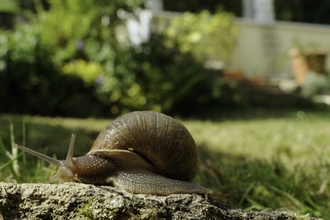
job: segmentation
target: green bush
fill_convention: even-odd
[[[206,10],[198,14],[186,13],[169,21],[169,25],[165,29],[154,32],[150,40],[138,47],[131,48],[128,54],[120,56],[115,62],[114,71],[105,75],[101,89],[113,104],[113,112],[124,112],[139,109],[149,109],[172,114],[187,115],[204,112],[206,108],[213,108],[236,105],[237,89],[226,83],[221,77],[221,71],[216,71],[204,68],[204,61],[209,60],[220,60],[228,62],[232,50],[236,44],[237,28],[233,25],[234,17],[231,13],[219,12],[212,15]],[[156,24],[161,24],[161,19],[156,20]]]
[[[152,110],[185,116],[205,111],[205,105],[211,108],[231,99],[230,91],[226,94],[223,79],[215,71],[204,67],[204,60],[198,55],[201,49],[196,42],[171,35],[154,33],[149,41],[137,47],[130,47],[118,41],[117,36],[117,28],[125,22],[115,14],[120,8],[130,12],[139,4],[139,0],[117,0],[110,5],[107,1],[85,0],[74,1],[50,0],[51,6],[49,10],[44,10],[37,4],[37,14],[30,17],[30,25],[18,27],[12,32],[3,32],[0,36],[0,98],[7,104],[0,107],[1,112],[83,117],[116,115],[135,110]],[[208,35],[215,37],[218,28],[217,23],[225,29],[232,32],[230,16],[217,14],[212,19],[209,13],[203,12],[192,19],[202,27],[210,21]],[[230,42],[223,39],[231,39],[229,33],[220,41],[227,45],[222,53],[228,54],[234,42]],[[185,33],[195,32],[196,27],[187,24],[184,28]],[[182,17],[183,21],[187,21],[187,16],[193,16],[188,14]],[[180,19],[173,23],[180,26]],[[179,29],[171,29],[175,32]],[[187,44],[191,49],[187,50]]]
[[[171,48],[166,45],[168,38],[161,34],[153,33],[149,41],[140,45],[139,47],[131,47],[128,51],[124,51],[116,56],[114,70],[106,73],[103,77],[98,88],[98,94],[103,100],[111,105],[111,111],[113,114],[122,113],[135,110],[151,110],[158,111],[174,115],[186,116],[199,115],[211,109],[232,107],[242,104],[244,100],[237,101],[237,96],[243,97],[243,92],[238,85],[234,86],[226,82],[222,77],[222,71],[205,68],[204,63],[197,58],[193,53],[180,51],[178,42],[173,41]]]
[[[222,61],[227,63],[233,50],[236,45],[236,37],[238,33],[237,26],[234,24],[235,18],[234,14],[222,11],[217,11],[213,14],[206,10],[204,10],[196,14],[188,12],[183,13],[182,15],[171,19],[170,23],[164,32],[167,37],[166,43],[169,47],[174,46],[173,42],[178,42],[178,49],[182,52],[190,52],[194,54],[194,56],[200,60],[213,60]]]
[[[91,86],[86,86],[80,78],[62,74],[54,64],[52,58],[52,53],[49,48],[43,47],[40,43],[40,35],[37,29],[30,26],[19,27],[13,32],[2,32],[0,36],[0,49],[1,47],[0,58],[1,67],[0,74],[0,98],[2,101],[0,108],[0,112],[5,112],[19,114],[34,114],[85,117],[98,114],[100,110],[95,109],[98,104],[98,101],[95,95],[95,89]]]
[[[137,48],[130,48],[129,55],[125,58],[128,60],[121,60],[114,75],[107,75],[104,80],[102,87],[102,91],[110,95],[110,101],[117,103],[118,111],[126,111],[147,109],[157,111],[175,114],[183,114],[197,112],[202,104],[208,102],[212,99],[212,82],[213,72],[205,68],[201,62],[196,60],[192,54],[187,52],[183,53],[176,48],[169,48],[165,46],[166,37],[162,35],[154,34],[148,42],[143,44]]]
[[[18,26],[14,32],[2,32],[0,36],[0,98],[5,104],[0,106],[0,111],[21,114],[30,114],[53,115],[82,117],[106,115],[110,106],[108,100],[103,100],[96,90],[97,84],[96,80],[100,78],[101,74],[105,71],[111,72],[115,65],[114,63],[117,45],[114,32],[115,25],[121,21],[117,16],[116,11],[120,8],[131,11],[140,1],[117,0],[109,5],[108,1],[98,1],[94,0],[82,1],[49,0],[51,6],[49,10],[44,10],[39,1],[35,1],[37,13],[28,15],[30,24],[22,27]],[[111,26],[101,20],[111,20]]]

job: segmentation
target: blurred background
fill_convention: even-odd
[[[330,104],[328,69],[330,61],[327,57],[329,47],[330,19],[328,15],[330,10],[330,2],[326,1],[298,0],[294,1],[278,0],[193,0],[188,2],[183,0],[115,0],[110,2],[103,0],[66,1],[62,0],[0,0],[0,112],[5,113],[73,117],[108,117],[119,115],[133,110],[152,110],[183,117],[200,116],[225,109],[248,108],[257,106],[272,107],[312,106],[316,103]]]

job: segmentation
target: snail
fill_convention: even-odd
[[[197,171],[197,153],[195,143],[190,133],[182,124],[171,117],[164,114],[150,111],[136,111],[124,115],[118,118],[104,128],[98,136],[91,149],[85,156],[77,157],[73,157],[75,134],[72,134],[66,160],[57,160],[22,146],[16,145],[16,147],[42,159],[55,166],[59,167],[56,175],[51,179],[58,178],[60,183],[69,182],[78,182],[99,185],[108,185],[127,190],[133,193],[142,194],[150,194],[165,195],[179,193],[211,194],[212,190],[206,188],[191,182]]]

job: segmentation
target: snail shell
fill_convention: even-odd
[[[182,124],[170,117],[163,114],[149,111],[143,111],[141,112],[133,112],[118,118],[107,126],[98,136],[94,143],[90,153],[94,153],[94,151],[105,149],[110,151],[115,149],[128,150],[134,152],[148,162],[155,168],[155,172],[162,175],[170,178],[190,181],[195,175],[198,168],[197,153],[195,143],[190,133]]]
[[[75,135],[72,136],[66,160],[57,160],[24,147],[16,145],[19,148],[59,167],[58,171],[54,177],[58,178],[60,183],[67,182],[77,182],[101,185],[108,185],[120,188],[136,193],[145,193],[162,195],[166,195],[174,193],[188,193],[211,194],[211,190],[190,182],[196,174],[198,168],[197,153],[195,143],[189,132],[182,124],[170,117],[163,114],[149,111],[138,111],[123,115],[115,120],[103,129],[95,141],[90,151],[84,156],[73,158],[73,152]]]

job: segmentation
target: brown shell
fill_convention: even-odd
[[[118,118],[111,123],[99,134],[90,151],[95,151],[103,149],[109,150],[114,149],[129,150],[137,154],[154,166],[156,174],[157,173],[170,178],[189,181],[193,178],[197,171],[197,153],[195,143],[190,133],[181,123],[166,115],[150,111],[138,111],[126,114]]]

